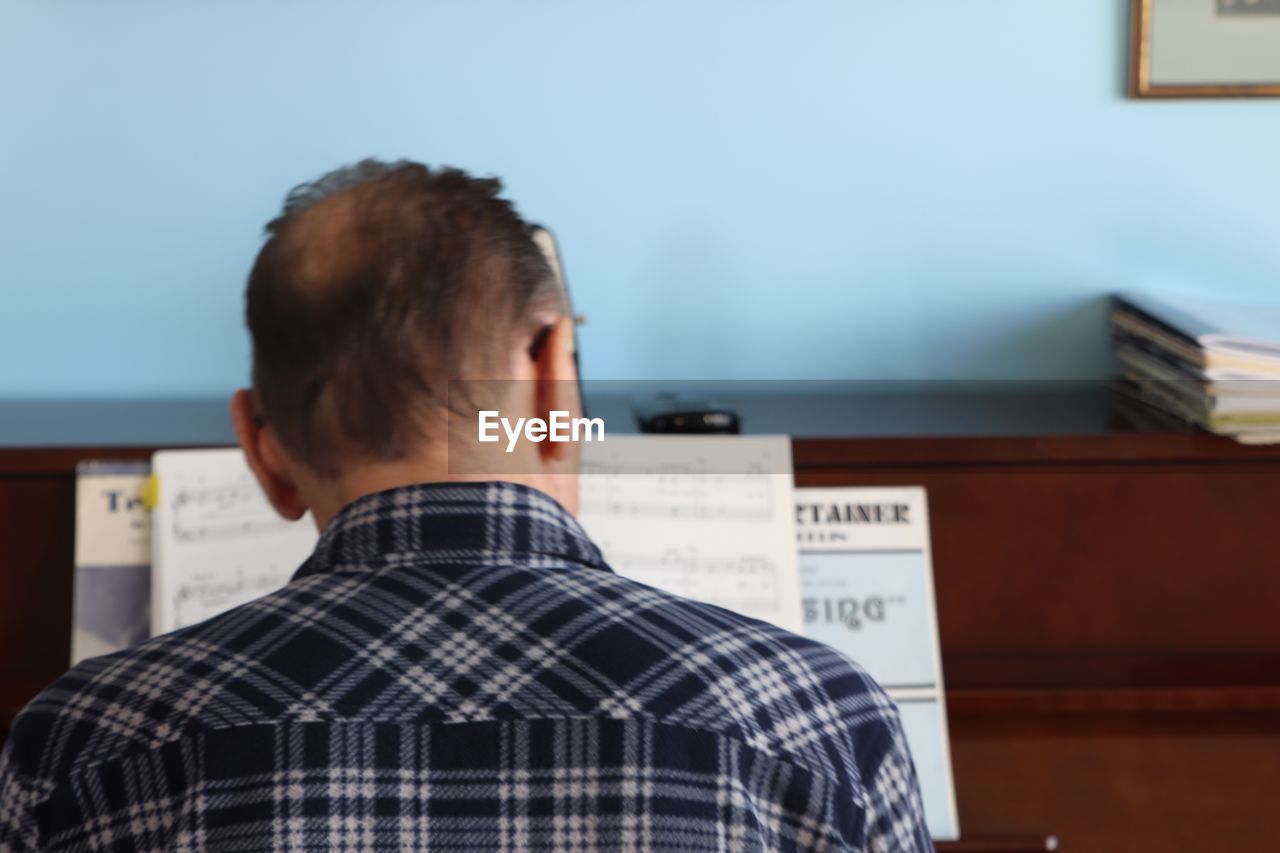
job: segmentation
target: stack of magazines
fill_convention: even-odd
[[[1112,341],[1123,372],[1122,389],[1149,404],[1206,429],[1251,444],[1280,443],[1280,306],[1251,307],[1184,300],[1157,300],[1144,295],[1124,294],[1115,297],[1112,315]]]

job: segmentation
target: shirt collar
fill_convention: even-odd
[[[325,526],[313,554],[295,574],[294,579],[327,572],[371,571],[395,565],[442,563],[470,563],[492,565],[561,566],[568,562],[608,570],[601,553],[574,517],[550,496],[538,490],[510,482],[451,482],[410,485],[362,496],[346,506]]]

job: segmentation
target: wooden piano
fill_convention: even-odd
[[[964,839],[939,850],[1004,851],[1247,851],[1276,849],[1275,800],[1280,788],[1280,448],[1249,448],[1217,437],[1125,415],[1113,394],[1097,387],[830,390],[826,385],[768,400],[736,399],[746,431],[791,433],[798,486],[923,485],[928,491],[957,798]],[[156,447],[229,444],[231,435],[222,401],[0,404],[0,733],[21,706],[65,667],[69,652],[75,464],[83,458],[147,458]],[[618,403],[593,400],[593,416]]]

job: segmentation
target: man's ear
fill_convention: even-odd
[[[236,435],[250,467],[269,501],[278,514],[290,521],[300,519],[309,509],[299,490],[289,466],[274,434],[260,419],[257,405],[252,392],[246,389],[235,391],[231,401],[231,413]]]
[[[579,397],[579,386],[574,350],[574,322],[571,316],[562,316],[551,324],[535,360],[535,371],[537,416],[549,421],[551,411],[568,411],[573,418],[582,416],[582,402]],[[558,460],[564,457],[571,444],[547,441],[538,445],[540,454],[546,459]]]

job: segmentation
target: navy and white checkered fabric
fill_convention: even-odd
[[[416,485],[368,496],[350,505],[327,527],[313,555],[286,588],[198,625],[75,667],[30,704],[15,722],[0,765],[0,850],[558,850],[929,850],[920,797],[895,708],[860,669],[822,645],[712,606],[684,600],[613,574],[572,516],[544,494],[510,483]]]

